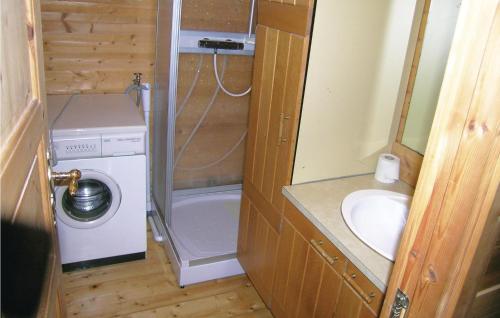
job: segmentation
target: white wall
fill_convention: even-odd
[[[362,173],[373,172],[379,154],[388,150],[390,140],[392,122],[398,96],[415,7],[415,0],[381,0],[377,1],[355,0],[317,0],[317,4],[306,85],[300,126],[293,178],[293,184]]]

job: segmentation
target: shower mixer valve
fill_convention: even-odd
[[[225,40],[217,40],[205,38],[198,41],[198,46],[201,48],[208,48],[218,50],[216,49],[233,50],[243,50],[244,48],[244,43],[240,42],[236,42],[229,39]]]

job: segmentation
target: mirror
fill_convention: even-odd
[[[417,72],[412,74],[409,81],[407,98],[401,120],[406,119],[403,126],[403,132],[398,133],[398,139],[403,145],[423,155],[426,147],[439,95],[459,11],[462,0],[432,0],[427,14],[424,14],[420,33],[424,32],[423,42],[417,44],[417,48],[413,62],[413,66],[418,65]]]

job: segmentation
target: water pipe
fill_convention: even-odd
[[[151,212],[151,198],[150,169],[151,169],[150,164],[150,119],[149,121],[150,114],[151,92],[151,87],[150,83],[145,83],[141,85],[141,98],[146,126],[146,151],[145,149],[146,155],[146,210]]]

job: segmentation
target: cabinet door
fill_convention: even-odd
[[[302,235],[285,219],[279,245],[275,282],[271,310],[276,317],[332,317],[335,311],[342,280],[340,276]]]
[[[281,193],[281,187],[290,183],[298,124],[305,74],[311,21],[312,17],[313,0],[279,1],[258,0],[258,19],[256,31],[256,47],[252,85],[253,89],[251,99],[243,187],[244,199],[242,203],[242,215],[248,219],[240,226],[238,253],[238,258],[265,302],[270,303],[275,261],[272,251],[276,252],[277,240],[280,232],[284,199]]]
[[[351,285],[344,280],[342,284],[342,289],[339,298],[337,306],[338,309],[335,318],[373,318],[378,317],[369,306],[369,305],[364,302],[362,298],[351,286]]]
[[[275,2],[258,0],[258,22],[256,30],[256,49],[252,85],[253,89],[251,98],[244,178],[244,190],[253,202],[261,202],[268,211],[262,212],[272,226],[279,230],[280,220],[280,212],[283,207],[282,186],[290,184],[295,145],[305,76],[313,4],[313,0]]]
[[[338,310],[335,316],[337,318],[354,318],[358,317],[363,304],[363,302],[361,298],[351,286],[345,281],[342,283],[342,288],[338,302]]]
[[[275,281],[273,290],[271,310],[276,317],[294,317],[297,310],[298,301],[300,296],[301,287],[305,272],[307,255],[309,246],[307,242],[293,227],[286,218],[283,223],[282,232],[280,236]]]
[[[270,306],[273,279],[275,270],[276,256],[278,241],[278,234],[254,204],[248,198],[244,193],[242,200],[240,218],[238,244],[238,257],[241,263],[246,269],[248,274],[265,303]]]

